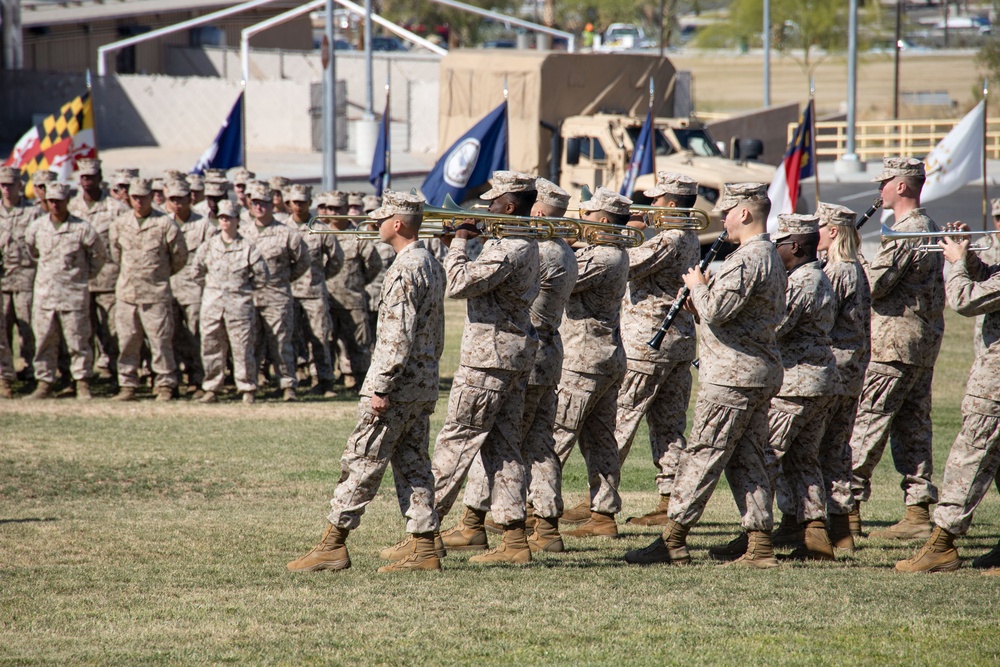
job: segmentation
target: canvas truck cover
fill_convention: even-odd
[[[540,120],[557,127],[563,118],[606,111],[645,118],[649,100],[649,77],[654,79],[655,105],[659,115],[673,108],[671,81],[676,71],[668,59],[646,54],[613,54],[488,50],[455,50],[442,59],[439,116],[439,156],[476,123],[502,102],[505,76],[508,90],[509,124],[509,163],[511,169],[548,177],[551,132],[541,127]]]

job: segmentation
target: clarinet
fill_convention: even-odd
[[[878,209],[882,206],[883,202],[881,198],[876,198],[871,206],[859,219],[856,224],[856,229],[860,230],[861,227],[875,214]]]
[[[686,285],[680,294],[674,301],[663,322],[653,337],[647,344],[650,348],[659,351],[665,336],[672,323],[690,295],[690,290]],[[723,231],[713,244],[699,265],[700,272],[704,272],[714,259],[727,239],[727,232]]]

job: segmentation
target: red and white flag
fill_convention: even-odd
[[[795,212],[799,190],[799,184],[801,180],[815,175],[815,158],[812,117],[813,111],[813,102],[811,98],[801,117],[794,136],[787,149],[783,161],[777,168],[773,179],[768,189],[768,194],[771,204],[767,227],[769,232],[776,230],[778,214]]]

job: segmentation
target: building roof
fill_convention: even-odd
[[[203,10],[211,10],[241,4],[232,0],[22,0],[22,24],[23,28],[70,23],[82,23],[153,14],[165,14]],[[287,7],[299,5],[295,0],[276,0],[271,7]]]

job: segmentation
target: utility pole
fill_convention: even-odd
[[[762,32],[763,46],[763,106],[768,108],[771,104],[771,80],[770,63],[771,41],[771,23],[770,0],[763,0],[763,28]]]

